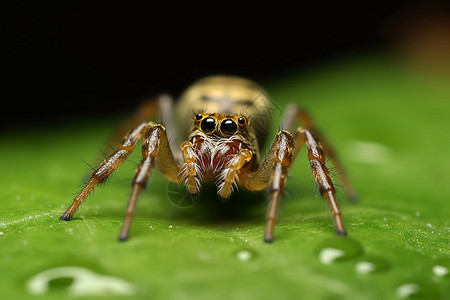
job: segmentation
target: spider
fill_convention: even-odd
[[[267,130],[271,115],[271,103],[267,95],[259,85],[250,80],[238,77],[226,76],[211,76],[199,80],[186,90],[179,100],[175,112],[185,140],[178,147],[175,132],[175,125],[171,98],[166,95],[160,96],[158,104],[164,125],[146,121],[138,124],[125,136],[115,152],[108,157],[95,169],[90,178],[68,209],[61,215],[60,219],[69,221],[88,194],[120,166],[134,149],[138,141],[143,138],[142,149],[142,159],[136,171],[122,229],[119,236],[120,242],[128,239],[132,220],[139,194],[145,187],[156,164],[166,180],[180,184],[184,184],[191,196],[199,193],[204,182],[215,181],[218,196],[223,199],[227,199],[237,187],[252,191],[269,190],[269,200],[264,237],[264,242],[272,243],[279,204],[286,183],[288,170],[302,146],[306,145],[307,153],[313,177],[321,195],[329,205],[333,218],[337,234],[347,235],[335,194],[335,189],[326,164],[325,155],[329,156],[337,169],[348,196],[352,199],[356,199],[356,194],[332,148],[323,138],[306,112],[295,105],[288,105],[282,124],[283,129],[278,132],[266,156],[261,162],[259,150],[267,138]],[[154,112],[153,107],[141,113],[140,119]],[[294,128],[295,121],[300,121],[303,127]],[[193,116],[188,113],[193,110]]]

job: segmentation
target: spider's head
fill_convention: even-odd
[[[243,136],[248,136],[248,122],[247,118],[243,116],[224,114],[215,114],[199,113],[194,115],[194,131],[200,131],[207,135],[214,135],[220,137],[226,138],[239,134]]]

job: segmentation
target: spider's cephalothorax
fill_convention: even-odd
[[[131,223],[139,193],[144,189],[156,163],[161,173],[170,181],[185,184],[189,193],[194,195],[200,192],[202,183],[208,181],[214,181],[217,187],[218,196],[227,199],[237,187],[252,191],[269,189],[269,203],[264,241],[271,243],[279,204],[287,177],[287,171],[301,147],[305,144],[312,173],[319,191],[330,207],[338,235],[347,235],[335,196],[335,190],[325,163],[325,155],[329,156],[338,170],[340,178],[350,198],[355,199],[356,195],[332,149],[319,134],[308,114],[294,104],[288,107],[282,124],[283,130],[279,131],[264,159],[260,161],[259,147],[266,141],[271,114],[270,100],[260,86],[249,80],[237,77],[223,76],[213,76],[202,79],[187,89],[180,99],[175,110],[176,117],[172,116],[171,98],[165,95],[159,97],[159,110],[165,125],[142,122],[142,118],[151,116],[155,111],[153,102],[149,102],[127,126],[133,124],[134,129],[127,134],[115,152],[101,163],[72,204],[60,218],[69,221],[82,202],[95,186],[105,180],[128,156],[135,147],[139,139],[143,138],[142,151],[142,158],[132,183],[132,190],[122,230],[119,239],[124,240],[128,238]],[[179,143],[176,136],[176,125],[182,134],[183,142]],[[303,127],[295,127],[295,121],[300,121]]]
[[[182,166],[180,176],[182,181],[184,181],[190,194],[196,194],[200,189],[202,181],[215,180],[218,190],[219,197],[228,198],[231,194],[234,188],[238,185],[240,173],[250,171],[254,165],[255,159],[252,154],[257,152],[258,147],[255,135],[246,117],[242,116],[210,113],[199,113],[195,115],[195,119],[189,139],[191,143],[195,158],[194,164],[196,171],[196,177],[190,179],[188,171],[189,162],[185,162]],[[245,167],[243,167],[238,170],[233,169],[236,163],[245,163]]]

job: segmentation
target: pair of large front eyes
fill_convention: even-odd
[[[237,130],[238,126],[237,126],[236,122],[231,119],[226,119],[221,122],[220,126],[220,130],[224,135],[228,135],[230,136],[234,134]],[[200,126],[202,131],[206,133],[209,133],[215,130],[216,126],[216,121],[214,118],[210,117],[205,117],[201,122]],[[245,119],[241,117],[237,120],[241,126],[245,124]],[[198,115],[196,120],[200,120],[202,116]]]

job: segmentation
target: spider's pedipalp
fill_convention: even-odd
[[[220,174],[218,178],[218,194],[220,197],[225,199],[229,197],[233,191],[233,186],[236,186],[239,181],[239,176],[238,171],[243,167],[245,163],[249,162],[252,158],[252,154],[250,150],[243,148],[235,155],[230,159],[226,166]]]

